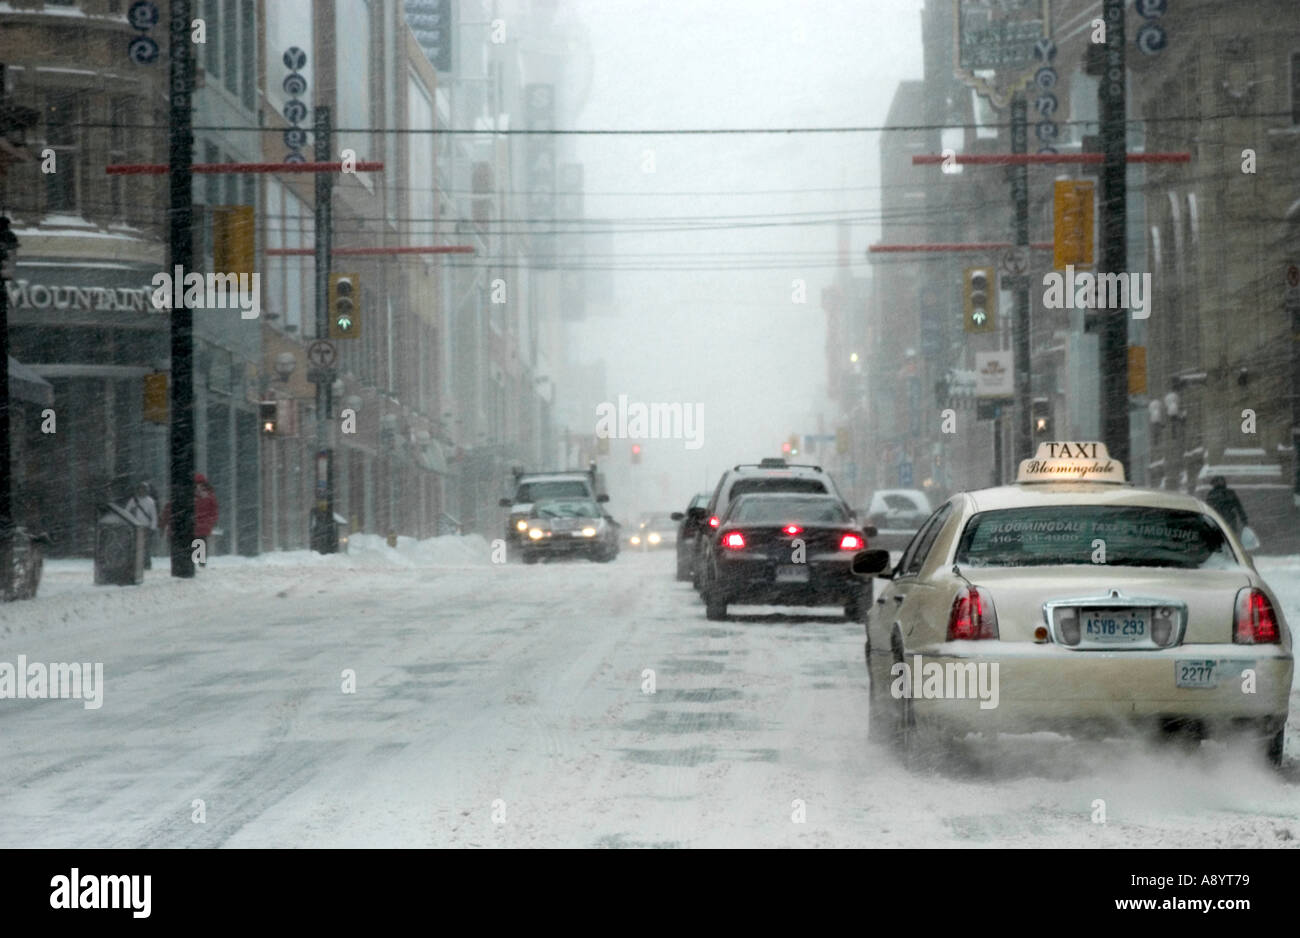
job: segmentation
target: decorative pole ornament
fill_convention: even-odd
[[[148,31],[160,21],[159,7],[148,0],[138,0],[128,9],[127,20],[132,27],[141,33],[129,41],[128,48],[128,56],[133,63],[139,65],[150,65],[157,61],[160,51],[157,42],[147,35]]]
[[[289,151],[285,158],[285,163],[302,163],[307,160],[301,151],[307,145],[307,131],[300,126],[308,112],[307,105],[299,98],[307,91],[307,81],[300,71],[306,66],[307,56],[303,50],[295,46],[285,50],[282,59],[289,72],[283,80],[282,88],[289,97],[284,106],[282,113],[291,126],[283,132],[283,140]]]

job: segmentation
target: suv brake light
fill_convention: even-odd
[[[996,614],[989,592],[979,587],[963,587],[956,596],[951,609],[947,632],[947,641],[989,639],[998,639],[998,630]]]
[[[862,537],[853,533],[845,533],[841,539],[839,545],[839,549],[844,550],[853,550],[855,551],[863,549],[865,545]]]
[[[715,528],[719,526],[720,522],[720,518],[717,516],[711,516],[708,520],[709,526]]]
[[[732,532],[726,534],[723,538],[723,546],[730,549],[742,549],[746,546],[744,536],[739,532]]]
[[[1239,591],[1236,601],[1234,619],[1234,642],[1241,644],[1275,644],[1280,642],[1280,629],[1272,606],[1266,595],[1258,589],[1248,587]]]
[[[803,531],[802,527],[794,524],[790,524],[782,528],[783,533],[792,536],[797,535]]]

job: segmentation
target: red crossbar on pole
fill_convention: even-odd
[[[947,158],[960,165],[1011,165],[1034,164],[1102,164],[1103,154],[1089,152],[1073,154],[958,154]],[[1125,160],[1130,163],[1190,163],[1190,152],[1153,152],[1149,153],[1128,153]],[[945,156],[925,154],[912,156],[912,165],[933,165],[945,162]]]
[[[902,244],[874,244],[869,246],[868,253],[942,253],[985,252],[1012,249],[1013,245],[1009,242],[974,242],[968,243]],[[1030,248],[1041,251],[1053,249],[1053,242],[1032,242]]]
[[[368,247],[336,248],[332,250],[332,255],[363,256],[411,255],[426,254],[475,254],[475,248],[471,246],[397,246],[395,247]],[[313,256],[314,248],[270,248],[265,251],[267,256]]]
[[[192,164],[191,171],[196,174],[297,173],[343,172],[343,162],[313,162],[309,161],[297,163],[272,162],[236,163],[206,163]],[[166,175],[169,171],[168,164],[112,164],[105,167],[106,175]],[[349,171],[362,172],[382,172],[385,164],[381,161],[358,161],[349,166]]]

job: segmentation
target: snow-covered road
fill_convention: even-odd
[[[1287,770],[1281,777],[1225,747],[1206,745],[1196,754],[1150,753],[1136,742],[1073,743],[1048,736],[1009,740],[970,752],[960,768],[941,775],[912,775],[866,738],[866,688],[860,627],[826,611],[746,609],[729,622],[709,623],[690,586],[672,581],[672,554],[622,555],[614,564],[493,565],[482,540],[443,539],[392,553],[368,543],[349,556],[273,555],[253,560],[219,557],[192,582],[176,582],[157,566],[137,588],[92,587],[88,563],[52,562],[37,601],[0,606],[0,661],[103,662],[103,707],[89,710],[76,700],[0,700],[0,846],[1300,846],[1300,694],[1293,693]],[[1261,560],[1294,628],[1300,621],[1300,559]],[[1094,823],[1097,800],[1105,801],[1105,823]],[[348,670],[355,672],[355,693],[343,692]],[[656,692],[643,692],[651,670]]]

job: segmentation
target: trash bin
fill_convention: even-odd
[[[100,515],[96,527],[94,562],[94,584],[99,585],[138,585],[143,581],[144,557],[147,546],[148,528],[139,524],[119,505],[108,503]]]
[[[10,526],[0,530],[0,570],[6,574],[0,592],[0,600],[7,602],[35,598],[40,580],[43,561],[43,547],[51,541],[44,532],[32,532],[18,526]]]
[[[348,520],[337,513],[332,514],[333,525],[326,520],[331,515],[319,505],[311,510],[309,517],[310,539],[312,549],[320,553],[348,552]]]

